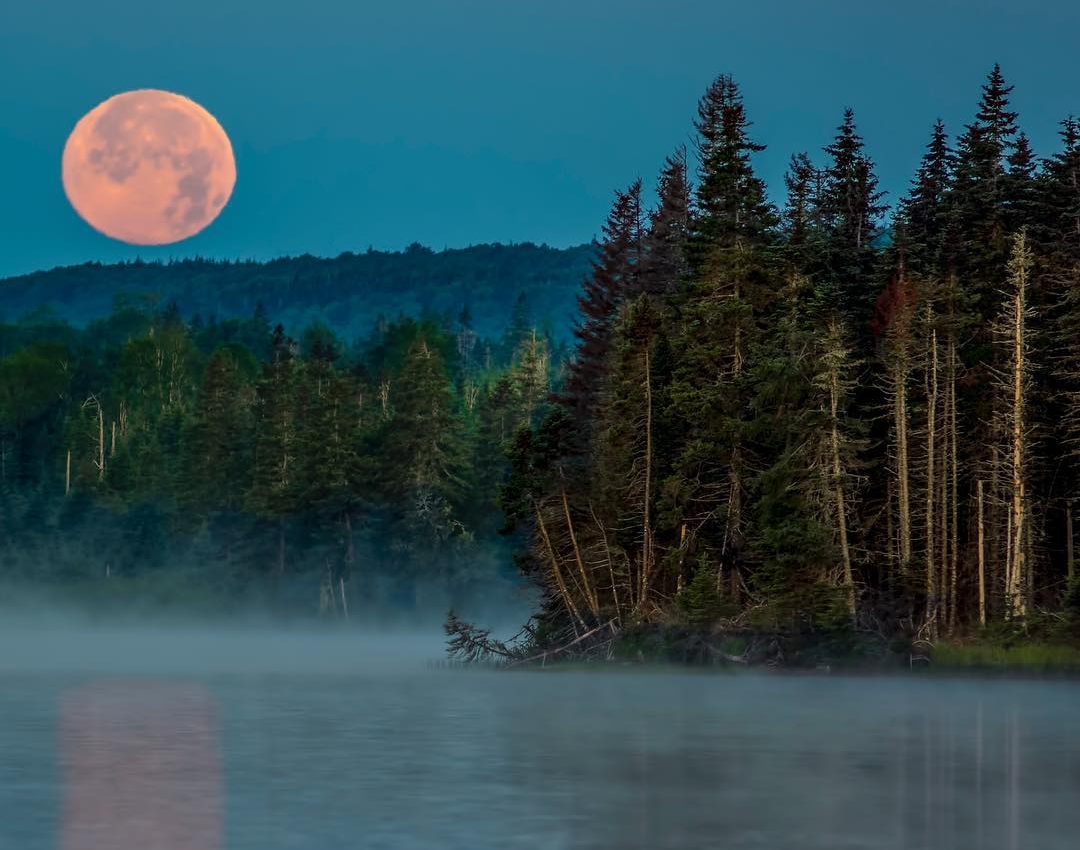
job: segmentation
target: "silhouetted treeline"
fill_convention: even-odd
[[[184,318],[249,316],[259,304],[287,328],[302,328],[314,320],[324,322],[346,341],[368,333],[376,316],[455,314],[467,304],[477,331],[494,336],[503,330],[518,295],[524,295],[541,325],[558,334],[569,328],[576,294],[595,249],[590,244],[561,250],[527,243],[514,245],[483,245],[435,252],[416,243],[402,252],[345,253],[332,260],[306,256],[264,262],[187,260],[166,263],[136,262],[107,265],[93,263],[38,272],[0,281],[0,317],[10,322],[32,314],[64,320],[79,326],[107,316],[117,305],[158,306],[176,302]]]
[[[784,207],[774,207],[752,164],[759,145],[735,81],[719,76],[699,101],[693,158],[677,151],[660,173],[657,208],[644,211],[640,180],[617,194],[594,268],[581,296],[577,351],[563,386],[534,427],[517,433],[511,451],[515,470],[501,496],[513,526],[528,533],[532,544],[522,561],[546,590],[539,641],[553,642],[605,626],[626,629],[652,624],[798,636],[851,649],[863,637],[880,645],[992,629],[1063,636],[1080,626],[1080,586],[1074,576],[1074,515],[1080,472],[1080,120],[1064,120],[1059,150],[1037,157],[1008,105],[1011,89],[996,66],[984,85],[976,117],[952,136],[937,122],[909,192],[888,212],[852,110],[843,111],[835,137],[817,153],[792,156]]]

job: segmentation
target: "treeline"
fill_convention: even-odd
[[[0,586],[78,591],[82,598],[96,599],[123,589],[132,600],[242,606],[264,601],[282,610],[366,613],[452,604],[470,610],[513,601],[520,588],[494,496],[507,468],[501,445],[543,400],[566,347],[536,331],[525,299],[519,296],[506,329],[494,338],[478,333],[466,308],[455,318],[381,320],[369,336],[346,346],[325,324],[311,324],[293,339],[280,324],[272,327],[261,305],[248,320],[186,321],[174,304],[156,311],[127,307],[83,329],[33,319],[0,327],[0,526]]]
[[[546,590],[540,641],[659,623],[699,629],[905,642],[995,628],[1067,630],[1080,622],[1080,589],[1074,576],[1074,513],[1080,470],[1080,119],[1064,120],[1058,152],[1037,158],[1009,105],[1010,88],[996,65],[985,84],[975,118],[952,137],[938,121],[910,189],[890,215],[851,109],[820,154],[792,156],[783,208],[775,208],[753,166],[757,143],[736,82],[721,75],[699,100],[693,161],[680,149],[663,166],[655,209],[643,210],[640,180],[616,195],[595,265],[581,297],[576,353],[563,384],[533,428],[519,431],[512,444],[513,473],[501,495],[511,521],[532,540],[524,564]]]
[[[436,252],[416,243],[402,252],[368,250],[362,253],[345,253],[336,258],[318,258],[308,255],[265,262],[191,259],[163,263],[138,261],[107,265],[92,263],[37,272],[0,281],[0,317],[12,322],[25,316],[53,317],[81,326],[109,315],[116,306],[132,305],[157,308],[175,301],[185,318],[250,316],[258,303],[287,328],[302,328],[314,321],[324,322],[346,341],[369,333],[375,316],[455,314],[467,303],[476,329],[487,336],[498,336],[506,325],[518,294],[525,294],[543,328],[560,336],[569,329],[577,292],[595,251],[591,244],[561,250],[527,243],[512,245],[482,245]]]

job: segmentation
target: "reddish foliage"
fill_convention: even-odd
[[[917,294],[901,268],[893,277],[877,298],[873,317],[870,322],[871,332],[876,336],[880,336],[889,331],[900,318],[910,316],[917,299]],[[894,332],[902,331],[899,325]]]

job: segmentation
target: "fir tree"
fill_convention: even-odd
[[[666,161],[657,186],[658,204],[649,216],[648,231],[645,237],[641,274],[641,289],[655,296],[673,295],[687,273],[686,249],[689,232],[690,208],[690,188],[688,180],[686,152],[681,148]]]
[[[933,127],[932,134],[908,194],[901,202],[898,219],[903,231],[903,243],[906,265],[917,274],[924,274],[939,266],[948,219],[946,201],[951,182],[952,153],[943,121],[938,120]]]
[[[637,180],[626,190],[618,193],[604,228],[604,238],[590,276],[585,282],[579,301],[581,319],[574,331],[578,343],[575,356],[569,367],[562,395],[562,402],[581,425],[583,439],[587,439],[587,424],[602,402],[611,346],[611,326],[625,300],[641,291],[641,260],[643,245],[643,229],[641,199],[641,181]]]
[[[752,155],[765,150],[765,146],[752,141],[748,134],[750,125],[738,86],[729,75],[720,75],[709,87],[698,103],[696,147],[699,159],[698,177],[689,241],[689,258],[692,271],[699,275],[712,265],[717,251],[741,245],[755,245],[770,242],[779,216],[768,200],[764,182],[756,176],[751,161]]]
[[[856,330],[865,329],[880,289],[873,271],[876,254],[873,244],[878,235],[881,216],[885,209],[872,162],[864,151],[863,141],[856,131],[853,110],[847,109],[835,139],[825,150],[829,160],[818,205],[825,229],[824,248],[824,268],[816,280],[820,297],[824,299],[830,309],[839,311]]]

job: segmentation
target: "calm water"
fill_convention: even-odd
[[[694,674],[633,671],[495,673],[429,670],[423,660],[439,652],[436,640],[403,650],[381,641],[303,636],[129,636],[90,639],[71,635],[35,639],[33,650],[0,640],[0,847],[4,850],[249,850],[365,848],[586,848],[814,850],[818,848],[1076,850],[1080,834],[1080,685],[1069,683]]]

